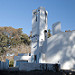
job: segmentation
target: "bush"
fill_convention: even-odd
[[[14,63],[14,60],[11,60],[9,63],[9,67],[13,67]]]

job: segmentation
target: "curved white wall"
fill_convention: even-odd
[[[47,49],[45,57],[46,57],[45,60],[46,58],[46,63],[58,63],[58,61],[61,65],[61,68],[64,69],[71,69],[75,68],[75,31],[71,31],[73,32],[67,32],[61,33],[54,35],[51,37],[47,39]]]

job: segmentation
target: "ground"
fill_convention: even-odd
[[[0,75],[75,75],[75,71],[67,70],[61,70],[57,72],[49,71],[42,71],[40,70],[30,71],[26,72],[28,71],[11,71],[7,70],[9,71],[1,70],[0,71]]]
[[[0,75],[64,75],[64,73],[60,72],[47,71],[32,71],[28,72],[24,71],[0,71]]]

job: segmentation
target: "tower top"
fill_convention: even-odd
[[[37,12],[39,12],[41,10],[45,11],[48,16],[48,13],[45,8],[41,6],[42,7],[38,7],[38,8],[33,10],[33,12],[32,10],[33,14],[37,14]]]

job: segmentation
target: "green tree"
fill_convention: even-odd
[[[22,34],[21,37],[21,42],[25,44],[29,45],[31,41],[30,40],[27,34]]]
[[[48,29],[48,33],[46,34],[48,34],[48,38],[51,37],[51,31],[52,30]]]

